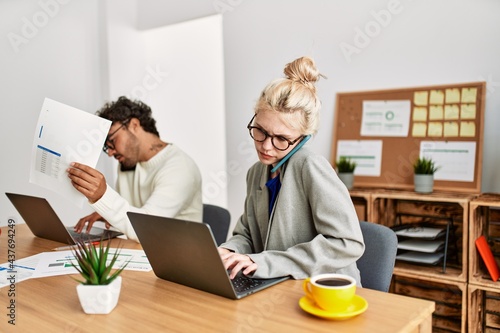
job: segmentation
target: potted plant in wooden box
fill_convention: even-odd
[[[357,165],[355,161],[353,161],[349,158],[344,156],[342,156],[337,160],[336,165],[336,167],[338,175],[341,180],[346,186],[348,189],[352,189],[354,180],[354,171]]]
[[[434,174],[439,168],[431,158],[419,157],[415,162],[413,166],[414,170],[414,180],[415,192],[422,193],[432,193],[433,189],[434,178]]]
[[[80,283],[77,287],[77,293],[82,307],[85,313],[92,314],[107,314],[111,312],[117,304],[119,298],[121,287],[121,277],[120,275],[129,262],[126,262],[119,268],[112,272],[113,266],[117,261],[121,252],[118,248],[114,253],[110,253],[110,241],[105,247],[102,241],[97,244],[89,242],[78,241],[75,248],[72,251],[75,258],[76,262],[71,262],[72,266],[78,271],[83,279],[83,280],[74,279]]]

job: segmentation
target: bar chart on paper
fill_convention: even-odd
[[[79,192],[74,189],[65,173],[71,162],[78,162],[94,168],[101,154],[103,144],[112,123],[108,120],[78,109],[50,99],[46,98],[42,106],[35,131],[31,157],[30,182],[56,192],[82,206],[85,198]]]

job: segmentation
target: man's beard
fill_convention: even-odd
[[[120,170],[123,171],[134,171],[136,167],[136,164],[132,165],[128,165],[126,164],[120,163]]]
[[[128,152],[129,156],[137,156],[138,154],[138,142],[136,137],[134,136],[129,132],[126,133],[129,135],[129,140],[127,143],[125,151]],[[120,170],[123,171],[134,171],[136,167],[137,163],[136,159],[132,160],[129,158],[125,158],[123,162],[120,162]]]

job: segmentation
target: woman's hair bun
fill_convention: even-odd
[[[284,69],[286,77],[273,80],[264,88],[255,107],[255,113],[268,110],[286,115],[298,114],[300,119],[290,119],[292,127],[300,130],[303,135],[316,134],[319,124],[319,112],[321,103],[317,94],[315,84],[323,75],[318,72],[313,59],[306,57],[301,57],[287,64]]]
[[[293,81],[302,83],[310,88],[315,88],[314,85],[319,79],[321,75],[317,69],[313,59],[306,57],[301,57],[287,64],[284,69],[284,73],[288,79]]]

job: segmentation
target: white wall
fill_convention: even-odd
[[[160,133],[167,140],[179,146],[194,158],[201,170],[203,182],[203,202],[227,207],[226,174],[226,137],[224,95],[224,73],[222,31],[222,16],[215,15],[142,32],[148,67],[147,72],[153,71],[158,79],[157,86],[152,85],[153,89],[148,91],[149,103],[153,108]]]
[[[217,14],[216,7],[213,6],[221,0],[145,0],[141,0],[137,9],[137,26],[140,30],[144,30],[167,25],[183,22]],[[241,0],[222,0],[236,2]]]
[[[53,192],[29,183],[29,170],[34,131],[44,98],[47,97],[92,113],[100,106],[102,99],[100,73],[101,66],[99,41],[98,0],[80,1],[63,1],[57,2],[29,0],[1,0],[0,5],[0,56],[0,87],[2,128],[0,135],[2,162],[0,166],[0,225],[6,225],[8,217],[14,217],[17,222],[21,221],[17,213],[4,194],[8,191],[24,193],[46,197],[60,214],[62,218],[75,223],[82,213],[77,206]]]

